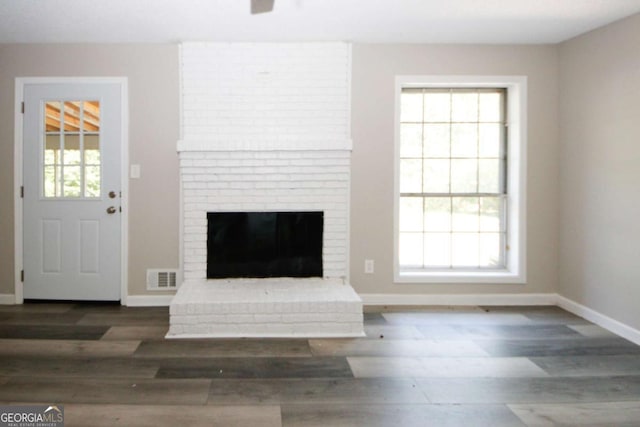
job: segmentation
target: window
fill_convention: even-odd
[[[480,78],[434,79],[399,78],[397,87],[396,184],[396,280],[416,282],[524,282],[524,210],[523,113],[524,79],[484,79]]]
[[[100,198],[101,181],[100,150],[100,106],[99,101],[49,101],[44,104],[44,127],[43,168],[42,193],[44,198]]]

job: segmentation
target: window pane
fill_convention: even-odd
[[[404,267],[421,268],[456,269],[499,268],[504,267],[506,228],[505,202],[501,194],[505,189],[505,131],[504,90],[496,88],[409,88],[401,93],[400,154],[400,191],[405,194],[399,200],[400,265]]]
[[[478,94],[474,92],[452,92],[452,113],[451,122],[476,122],[478,119]]]
[[[424,161],[424,192],[429,193],[447,193],[450,191],[449,174],[450,160],[439,160],[429,159]]]
[[[98,132],[100,128],[100,108],[99,101],[84,101],[83,104],[83,127],[84,131],[89,132]]]
[[[81,174],[81,166],[66,166],[64,169],[64,183],[63,187],[64,191],[63,197],[81,197],[81,186],[80,182]]]
[[[503,231],[501,227],[502,211],[502,199],[499,197],[482,197],[480,200],[480,230],[484,232],[496,232]]]
[[[450,157],[450,124],[424,124],[424,157],[433,158],[446,158]]]
[[[476,193],[478,188],[477,183],[478,165],[477,160],[453,159],[451,162],[451,193]]]
[[[427,91],[424,95],[424,122],[450,122],[451,106],[451,96],[449,91]]]
[[[403,89],[401,96],[401,122],[409,122],[420,123],[423,119],[423,97],[421,89]]]
[[[501,149],[502,141],[501,129],[503,125],[497,124],[479,124],[479,157],[488,158],[499,158]]]
[[[61,140],[60,135],[56,134],[57,135],[46,135],[45,142],[44,161],[45,165],[50,165],[57,164],[61,163],[60,154],[60,148]]]
[[[479,96],[479,103],[480,107],[479,112],[479,121],[484,122],[499,122],[503,120],[502,96],[502,92],[481,92]]]
[[[479,231],[479,199],[476,197],[456,197],[452,199],[452,227],[453,231]]]
[[[451,235],[448,233],[426,233],[424,236],[424,263],[425,267],[432,267],[449,268],[451,264]]]
[[[480,234],[476,233],[452,233],[452,265],[460,267],[479,267],[479,246]]]
[[[423,233],[400,233],[399,240],[399,265],[407,267],[423,267]]]
[[[478,128],[477,124],[451,124],[451,130],[452,134],[451,141],[451,157],[470,157],[474,158],[478,156]]]
[[[66,101],[63,105],[64,105],[64,116],[63,114],[64,128],[65,132],[80,132],[80,108],[77,102],[70,101]]]
[[[81,163],[80,146],[80,139],[79,135],[65,135],[64,142],[64,146],[63,161],[65,165],[78,165]]]
[[[61,166],[44,166],[44,182],[43,189],[44,197],[60,197],[61,193]]]
[[[99,197],[100,195],[101,182],[100,177],[100,166],[85,166],[85,197]]]
[[[403,158],[419,158],[423,156],[422,148],[423,144],[422,139],[422,124],[401,124],[401,143],[400,156]]]
[[[100,165],[100,152],[99,135],[85,135],[84,138],[85,160],[85,165]]]
[[[480,159],[478,163],[479,167],[479,186],[478,191],[482,193],[500,193],[500,165],[501,161],[497,159]]]
[[[423,198],[413,197],[402,197],[400,200],[400,207],[399,226],[401,232],[419,232],[423,231]]]
[[[447,232],[451,230],[451,198],[434,198],[430,197],[424,199],[424,227],[425,231],[443,232]]]
[[[60,102],[54,101],[50,101],[45,104],[45,132],[60,132],[61,127],[60,120]]]
[[[400,162],[400,192],[405,193],[418,193],[422,192],[422,160],[412,160],[402,159]]]
[[[498,267],[503,266],[503,263],[501,255],[502,239],[502,235],[498,233],[482,233],[480,236],[480,256],[479,265],[482,267]]]

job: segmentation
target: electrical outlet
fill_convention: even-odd
[[[368,259],[366,259],[365,262],[364,268],[364,272],[367,274],[373,274],[374,272],[374,260]]]

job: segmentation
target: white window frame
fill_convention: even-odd
[[[527,76],[454,76],[438,75],[436,76],[395,76],[395,112],[394,207],[394,279],[396,283],[507,283],[522,284],[526,282],[526,180],[527,126]],[[399,256],[400,146],[400,103],[401,93],[403,88],[503,88],[507,90],[507,199],[507,245],[509,249],[505,255],[505,268],[491,271],[453,269],[439,270],[402,271],[399,264]]]

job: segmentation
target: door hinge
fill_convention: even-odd
[[[21,270],[21,282],[24,282],[24,270]]]
[[[23,198],[24,198],[24,186],[21,186],[20,193],[20,197]]]
[[[24,114],[25,112],[25,104],[23,101],[21,104],[21,113]]]

